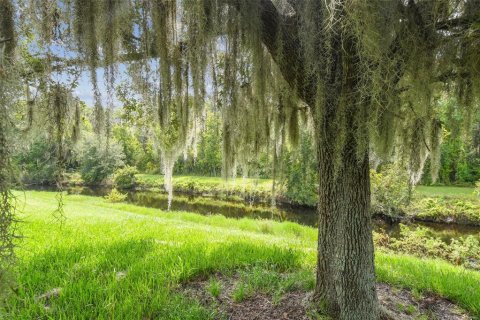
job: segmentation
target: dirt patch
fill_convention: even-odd
[[[311,305],[312,292],[308,292],[296,290],[284,293],[279,296],[275,296],[263,293],[257,290],[241,299],[236,296],[235,292],[241,284],[237,276],[228,277],[221,275],[213,276],[221,289],[217,291],[212,289],[212,282],[208,279],[197,279],[186,284],[180,289],[185,295],[198,301],[204,306],[215,309],[218,313],[218,319],[241,320],[274,320],[291,319],[300,320],[315,319]],[[381,304],[394,319],[407,320],[413,319],[458,320],[465,320],[472,319],[461,309],[446,299],[431,294],[427,295],[412,294],[412,292],[404,289],[399,289],[380,282],[377,286],[378,296]]]
[[[219,313],[219,319],[240,320],[267,320],[274,319],[276,320],[285,319],[308,320],[308,309],[310,294],[302,291],[294,291],[285,293],[278,299],[272,296],[260,293],[255,293],[239,301],[235,296],[234,291],[238,286],[239,280],[237,276],[227,277],[220,275],[214,276],[219,282],[221,289],[218,296],[214,297],[209,289],[210,283],[208,279],[195,280],[184,285],[182,288],[184,294],[199,301],[202,305],[215,308]]]
[[[379,283],[377,286],[377,292],[380,303],[397,319],[422,319],[426,319],[465,320],[472,319],[466,313],[453,303],[436,295],[430,294],[426,295],[414,294],[411,291],[403,289],[399,289],[383,283]]]

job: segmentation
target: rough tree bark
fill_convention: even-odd
[[[350,146],[344,148],[340,166],[335,172],[333,150],[325,145],[318,146],[319,186],[319,201],[318,205],[319,223],[317,273],[317,282],[315,292],[315,297],[321,309],[336,319],[376,319],[378,314],[375,286],[374,261],[371,221],[371,217],[369,213],[370,197],[369,162],[367,152],[360,161],[354,151],[349,147],[355,143],[351,130],[347,134],[347,142]],[[336,133],[326,130],[325,135],[333,135]]]
[[[324,78],[325,87],[322,106],[317,107],[315,93],[316,83],[304,78],[304,69],[294,18],[281,16],[269,0],[261,0],[263,27],[262,39],[279,66],[286,80],[296,88],[300,97],[311,107],[315,121],[319,179],[319,201],[318,205],[319,223],[317,272],[317,282],[314,297],[319,309],[335,319],[359,319],[366,320],[379,318],[379,310],[375,286],[374,255],[370,209],[370,187],[368,149],[358,154],[358,140],[360,127],[365,117],[367,105],[361,103],[356,89],[360,75],[357,68],[358,58],[353,37],[349,37],[341,30],[334,31],[329,44],[331,52],[327,53],[333,60]],[[338,140],[337,114],[344,107],[346,130],[342,149],[338,158]],[[277,50],[274,40],[281,37],[284,44],[283,60],[276,59]],[[368,135],[364,135],[362,143],[368,145]],[[290,28],[279,28],[280,23],[287,24]]]
[[[315,114],[316,135],[319,176],[319,201],[318,205],[319,223],[317,270],[317,282],[315,292],[316,301],[327,314],[337,319],[377,319],[379,313],[375,286],[374,255],[370,209],[370,188],[368,146],[368,134],[362,131],[362,124],[366,122],[367,104],[361,100],[357,89],[360,77],[358,67],[359,63],[354,37],[336,31],[331,38],[329,47],[332,51],[327,55],[333,57],[326,74],[323,104]],[[338,129],[339,111],[344,118],[344,141],[337,142],[341,136]],[[340,156],[337,149],[341,145]]]

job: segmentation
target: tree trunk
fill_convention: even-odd
[[[332,167],[333,160],[324,152],[320,151],[320,184],[318,209],[319,219],[318,254],[316,296],[317,300],[327,313],[337,319],[376,319],[377,301],[375,287],[374,262],[371,220],[369,211],[370,193],[368,159],[366,155],[363,160],[357,161],[354,152],[349,159],[343,159],[343,163],[336,176]]]
[[[306,77],[302,48],[299,38],[299,26],[295,19],[280,15],[271,0],[260,0],[262,23],[262,41],[272,55],[285,79],[292,87],[297,89],[297,94],[310,106],[315,123],[319,178],[319,227],[317,281],[315,296],[317,303],[329,315],[335,319],[378,319],[379,310],[375,287],[374,257],[370,211],[370,186],[368,152],[368,132],[364,126],[368,118],[368,101],[360,97],[362,73],[359,68],[361,62],[357,51],[356,38],[342,22],[348,19],[343,9],[346,4],[340,1],[333,11],[332,24],[318,41],[319,66],[317,77],[313,80]],[[283,45],[281,50],[277,46],[279,37]],[[289,28],[280,28],[281,23]],[[340,153],[336,148],[339,144],[341,149]],[[321,91],[316,90],[320,83]],[[337,169],[333,165],[339,162]],[[302,2],[290,1],[294,4]]]
[[[340,163],[335,170],[334,166],[335,160],[333,145],[324,143],[317,145],[319,173],[319,201],[318,205],[319,221],[317,275],[317,281],[315,293],[315,298],[321,310],[335,319],[358,319],[365,320],[378,318],[378,304],[375,285],[374,258],[371,217],[369,209],[370,205],[370,186],[368,152],[364,153],[363,157],[359,158],[356,152],[355,127],[353,123],[349,123]],[[337,133],[332,131],[332,127],[327,125],[322,132],[331,138]],[[316,141],[325,141],[323,138]]]

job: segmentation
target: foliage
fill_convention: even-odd
[[[137,165],[136,165],[139,170],[146,173],[152,173],[150,174],[160,173],[160,162],[158,153],[154,146],[154,142],[149,139],[142,143],[142,151],[141,155],[138,160]]]
[[[113,188],[110,193],[105,196],[106,201],[113,203],[123,202],[127,198],[127,194],[124,194],[119,191],[115,188]]]
[[[65,175],[66,181],[66,185],[67,183],[69,187],[76,187],[84,185],[84,182],[79,172],[74,172],[68,173],[68,171]]]
[[[460,199],[445,197],[426,197],[414,201],[407,211],[408,214],[413,217],[420,220],[453,223],[480,225],[480,201],[473,199]]]
[[[135,167],[128,166],[128,165],[115,171],[114,176],[114,182],[115,186],[121,189],[130,189],[136,186],[136,177],[135,175],[139,172],[138,171]]]
[[[46,82],[43,92],[54,97],[48,110],[52,115],[53,138],[56,142],[58,167],[63,168],[63,148],[67,135],[67,93],[54,78],[71,67],[74,77],[87,65],[95,97],[93,129],[98,134],[105,133],[109,142],[111,106],[105,114],[98,84],[97,68],[103,65],[108,96],[111,101],[118,61],[129,65],[125,68],[135,83],[136,93],[142,97],[155,141],[161,153],[165,186],[171,203],[173,192],[172,180],[174,164],[179,156],[197,145],[199,132],[203,126],[208,77],[212,78],[212,99],[222,115],[222,137],[223,173],[225,177],[237,176],[237,165],[247,167],[252,158],[269,149],[272,139],[274,152],[278,156],[287,141],[296,146],[301,125],[310,114],[313,119],[316,147],[323,148],[318,160],[325,169],[320,174],[331,177],[337,191],[343,186],[356,192],[354,184],[344,184],[335,174],[354,170],[359,163],[367,164],[370,147],[387,160],[392,154],[407,167],[412,186],[420,180],[426,159],[430,158],[433,179],[437,176],[442,127],[437,111],[438,98],[445,93],[456,94],[468,123],[477,110],[480,84],[477,16],[480,12],[477,0],[397,1],[236,1],[234,5],[229,1],[105,1],[85,0],[61,1],[41,0],[11,8],[11,0],[2,0],[1,4],[8,8],[1,16],[2,34],[2,55],[13,56],[16,29],[20,39],[29,38],[28,50],[45,58],[45,71],[37,76]],[[95,151],[87,150],[82,166],[82,176],[87,183],[104,180],[116,165],[109,160],[109,147]],[[355,307],[357,312],[375,316],[377,300],[372,290]],[[373,259],[366,259],[368,267],[358,283],[342,281],[333,285],[324,285],[326,291],[344,284],[354,286],[363,282],[373,286]],[[342,298],[349,288],[343,288],[341,297],[329,293],[322,296],[343,315]],[[348,252],[333,244],[330,258],[340,261]],[[358,185],[360,193],[368,193],[367,176]],[[368,208],[367,200],[352,213],[363,215]],[[336,226],[346,232],[353,230],[340,223]],[[95,160],[90,154],[107,151]],[[319,238],[329,244],[328,232]],[[331,263],[334,269],[341,263]]]
[[[123,126],[116,125],[113,129],[113,136],[117,142],[121,145],[123,152],[125,156],[125,164],[131,166],[136,166],[139,162],[143,152],[140,143],[135,135],[132,133],[130,128]]]
[[[479,198],[480,196],[480,180],[476,183],[476,187],[474,192]]]
[[[379,172],[372,170],[370,171],[371,189],[372,212],[377,213],[381,213],[389,215],[396,215],[401,214],[409,203],[410,199],[409,182],[408,176],[404,170],[394,165],[384,165]]]
[[[432,235],[428,228],[420,227],[413,229],[405,225],[401,224],[400,236],[396,239],[385,234],[376,234],[374,238],[376,246],[394,252],[401,252],[414,255],[420,257],[440,258],[450,262],[456,265],[462,265],[467,268],[480,270],[480,240],[474,236],[461,237],[457,239],[452,239],[450,243],[447,243],[441,239]]]
[[[160,168],[160,161],[157,153],[154,149],[154,139],[152,139],[152,129],[150,116],[148,116],[146,107],[134,96],[130,92],[132,88],[124,82],[117,87],[117,96],[123,107],[115,113],[116,120],[116,124],[113,128],[113,134],[115,138],[122,146],[125,157],[125,162],[127,165],[136,166],[140,171],[150,173],[158,173]]]
[[[55,146],[51,144],[49,140],[44,137],[40,136],[32,142],[29,146],[18,151],[15,155],[13,160],[16,166],[20,171],[22,175],[22,181],[28,183],[38,183],[42,184],[55,182],[55,173],[56,169],[55,156]]]
[[[271,188],[272,180],[268,179],[263,179],[245,178],[227,181],[220,177],[185,176],[174,176],[173,181],[178,191],[190,194],[206,194],[224,198],[227,197],[235,197],[249,201],[268,201],[271,196]],[[157,175],[151,175],[141,174],[137,176],[137,185],[139,189],[147,189],[154,190],[162,187],[164,183],[164,177]]]
[[[50,43],[63,43],[67,49],[75,48],[90,70],[95,99],[96,129],[104,116],[95,71],[99,65],[106,65],[105,78],[110,95],[117,72],[113,64],[121,58],[120,53],[136,57],[127,67],[133,85],[126,89],[138,92],[137,102],[143,110],[143,114],[166,132],[173,128],[178,136],[174,139],[189,145],[197,125],[202,122],[206,90],[207,73],[211,73],[214,104],[222,113],[224,165],[234,170],[236,161],[250,160],[249,152],[257,155],[272,136],[279,146],[286,142],[286,134],[291,135],[293,145],[298,137],[300,121],[304,108],[298,108],[298,98],[302,98],[317,121],[325,114],[329,93],[338,96],[339,111],[332,115],[332,127],[337,134],[331,142],[337,157],[341,156],[349,124],[346,120],[350,115],[354,123],[361,123],[355,132],[359,156],[368,150],[370,137],[381,155],[389,154],[396,140],[404,145],[396,152],[418,177],[428,153],[436,164],[441,123],[436,114],[438,97],[448,90],[457,94],[459,105],[465,106],[464,116],[466,123],[475,110],[477,57],[475,49],[477,25],[468,19],[458,24],[445,23],[451,18],[475,16],[477,7],[473,0],[464,2],[443,0],[433,5],[428,1],[394,3],[379,1],[365,3],[323,2],[309,2],[273,4],[267,1],[247,1],[234,6],[224,2],[205,1],[205,5],[196,1],[163,2],[155,5],[149,1],[136,4],[127,1],[101,2],[76,0],[60,4],[42,1],[28,8],[17,8],[28,28],[17,28],[38,35],[30,40],[34,47],[48,52]],[[327,87],[328,76],[338,64],[332,64],[337,59],[351,63],[350,71],[358,75],[358,81],[351,89],[343,86],[345,74],[339,71],[335,93]],[[344,97],[364,101],[365,113],[348,114],[348,105],[357,104]],[[261,29],[271,25],[261,19],[274,18],[276,31]],[[50,32],[63,25],[68,26],[71,33]],[[297,37],[287,36],[282,28],[288,26]],[[464,78],[452,75],[451,69],[463,71]],[[155,56],[155,63],[148,63],[151,51]],[[225,48],[216,45],[220,34]],[[169,123],[172,118],[177,118],[177,124]],[[140,48],[151,48],[140,54]],[[262,11],[273,13],[266,17]],[[351,50],[343,52],[339,48]]]
[[[441,161],[439,171],[439,178],[438,182],[443,184],[470,185],[480,178],[480,154],[479,150],[480,116],[474,116],[471,121],[465,121],[466,116],[463,109],[459,105],[457,100],[454,97],[450,96],[440,100],[438,110],[441,120],[444,124],[442,136],[443,136],[441,148]],[[429,175],[424,175],[423,179],[423,183],[430,184]],[[467,125],[463,124],[467,122]]]
[[[297,204],[314,206],[317,202],[318,196],[317,190],[318,180],[318,176],[316,164],[316,154],[311,136],[306,132],[302,132],[298,150],[289,151],[285,156],[284,164],[285,176],[285,196],[293,202]]]
[[[109,177],[115,170],[123,165],[124,156],[119,145],[113,142],[107,147],[104,142],[98,140],[91,137],[86,137],[79,145],[76,151],[78,160],[80,165],[79,169],[82,177],[86,184],[99,184]]]
[[[191,151],[186,159],[179,159],[175,168],[175,173],[182,175],[195,175],[218,176],[221,174],[222,164],[221,141],[222,143],[221,120],[218,114],[208,111],[206,117],[205,128],[202,132],[199,137],[200,142],[197,148],[197,154],[195,155]]]

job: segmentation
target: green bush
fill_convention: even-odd
[[[420,220],[451,223],[454,222],[464,224],[480,225],[480,202],[476,201],[472,201],[465,199],[459,199],[443,197],[437,197],[433,198],[423,198],[413,203],[408,209],[409,214]]]
[[[292,151],[287,154],[284,160],[285,166],[285,186],[286,188],[285,195],[292,203],[311,206],[316,205],[318,197],[317,192],[317,181],[318,177],[316,165],[316,154],[311,136],[306,132],[302,132],[299,144],[298,149]]]
[[[42,137],[40,137],[31,142],[28,147],[22,148],[13,156],[14,164],[20,173],[22,181],[28,184],[47,184],[55,182],[55,173],[56,169],[55,162],[55,146],[46,139]]]
[[[123,168],[116,170],[114,176],[114,182],[115,186],[121,189],[130,189],[136,186],[136,179],[135,175],[139,172],[136,168],[137,167],[128,166],[128,165]]]
[[[117,168],[123,166],[124,162],[123,163],[124,156],[120,146],[111,140],[108,148],[100,141],[99,141],[92,136],[87,138],[82,141],[77,148],[78,159],[80,163],[80,170],[81,176],[85,183],[89,185],[99,184],[106,180]]]
[[[480,241],[474,236],[461,237],[451,240],[449,244],[440,238],[433,235],[429,229],[424,227],[417,227],[413,229],[400,223],[401,232],[399,238],[392,238],[385,234],[374,233],[374,241],[376,246],[385,250],[390,250],[397,253],[399,252],[414,255],[420,257],[440,258],[450,262],[456,265],[462,265],[467,268],[480,270],[480,264],[477,263],[480,261]]]
[[[406,172],[396,166],[384,166],[380,172],[376,172],[375,170],[371,170],[370,174],[371,182],[371,201],[372,211],[375,213],[381,213],[390,215],[393,214],[399,214],[403,212],[406,205],[408,205],[409,197],[409,193],[408,176]]]
[[[120,192],[115,188],[113,189],[112,189],[110,193],[105,196],[105,199],[109,202],[115,203],[119,202],[123,202],[127,197],[127,194],[124,194]]]

